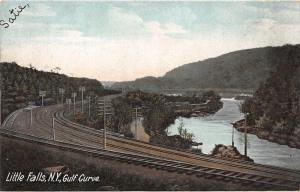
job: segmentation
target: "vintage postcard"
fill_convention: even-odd
[[[300,191],[300,1],[82,1],[0,0],[0,191]]]

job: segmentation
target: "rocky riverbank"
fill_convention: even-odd
[[[194,144],[193,140],[193,136],[189,138],[181,134],[170,136],[166,135],[166,130],[177,118],[182,117],[190,118],[191,117],[207,116],[215,113],[223,107],[223,103],[221,101],[221,97],[217,94],[213,92],[206,92],[203,97],[208,101],[201,106],[197,106],[193,108],[177,107],[171,109],[171,113],[164,119],[160,119],[161,122],[163,120],[162,126],[156,127],[156,130],[149,132],[150,138],[150,143],[168,146],[188,150],[192,150],[192,145]],[[187,135],[194,135],[191,133],[187,133]],[[200,150],[195,150],[198,152]],[[147,132],[147,126],[146,129]]]
[[[236,147],[232,146],[226,146],[222,144],[217,144],[219,145],[216,145],[211,154],[211,156],[226,159],[236,159],[248,161],[253,162],[253,159],[252,159],[247,156],[240,154]]]
[[[175,136],[169,136],[166,129],[179,117],[190,117],[196,115],[202,115],[202,116],[214,113],[222,107],[221,97],[216,93],[212,91],[205,92],[198,96],[171,96],[160,94],[150,93],[139,91],[131,91],[124,95],[116,98],[111,101],[115,112],[113,126],[115,131],[127,135],[134,136],[129,126],[132,122],[132,114],[128,112],[137,107],[139,115],[143,117],[142,125],[144,128],[146,134],[150,136],[149,142],[153,144],[184,149],[190,149],[193,144],[193,135],[186,130],[182,130],[181,133]]]
[[[300,149],[300,141],[297,137],[285,134],[276,133],[276,132],[265,129],[260,129],[255,127],[249,126],[244,127],[244,120],[240,120],[238,121],[233,123],[233,127],[237,130],[241,132],[245,132],[245,128],[247,129],[247,133],[253,134],[257,136],[258,138],[270,141],[271,142],[276,143],[282,145],[286,145],[292,148],[295,148]]]

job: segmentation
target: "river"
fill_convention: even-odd
[[[177,128],[182,120],[185,128],[190,132],[194,133],[195,137],[195,141],[203,143],[202,152],[207,154],[210,153],[216,144],[220,144],[231,145],[232,141],[232,127],[231,123],[244,117],[243,115],[239,110],[240,101],[232,99],[222,99],[223,104],[223,108],[213,115],[205,117],[181,118],[176,119],[174,124],[170,125],[168,128],[169,135],[179,134]],[[248,155],[257,163],[277,166],[300,170],[300,150],[270,142],[266,140],[259,139],[256,135],[248,134],[248,140],[247,144],[248,150]],[[240,152],[244,155],[244,134],[234,130],[234,141],[235,145]]]

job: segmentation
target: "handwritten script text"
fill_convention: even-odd
[[[0,21],[0,26],[4,27],[5,28],[9,28],[10,24],[13,24],[17,18],[24,9],[28,7],[28,8],[30,7],[28,3],[27,5],[23,6],[19,6],[16,8],[9,10],[9,11],[12,16],[7,20],[9,21],[1,20]]]

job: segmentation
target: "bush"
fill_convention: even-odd
[[[128,132],[124,134],[125,137],[130,138],[134,138],[134,134],[132,132]]]
[[[281,132],[280,133],[285,131],[286,130],[287,122],[284,120],[280,120],[279,122],[275,122],[275,125],[273,126],[273,130],[277,132]]]
[[[294,132],[294,136],[296,136],[299,140],[300,138],[300,124],[298,124],[295,128]]]
[[[269,117],[265,115],[259,118],[259,119],[255,121],[256,127],[264,129],[271,129],[272,125],[272,121],[271,121],[270,117]]]

